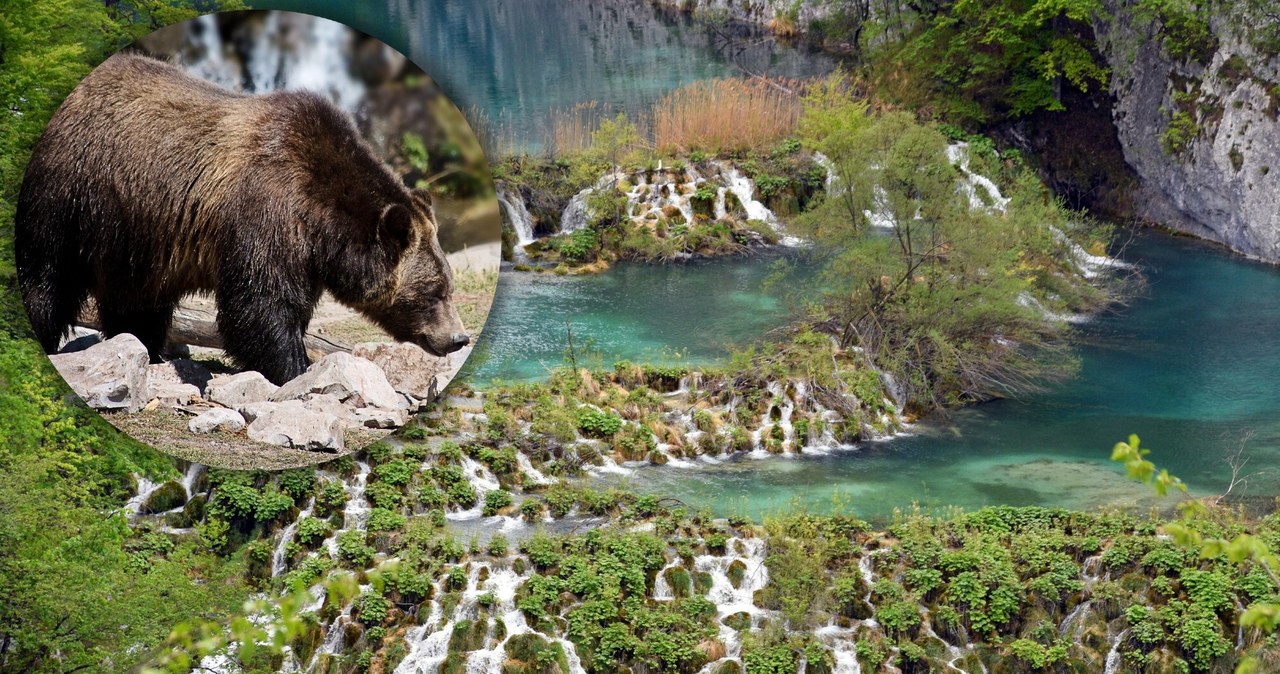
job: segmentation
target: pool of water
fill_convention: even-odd
[[[779,251],[750,258],[729,258],[663,265],[620,263],[606,273],[572,278],[544,273],[504,271],[491,315],[475,351],[465,366],[464,374],[475,384],[493,380],[524,381],[544,378],[550,370],[567,362],[570,329],[579,367],[610,368],[617,360],[663,364],[701,365],[722,361],[731,348],[751,345],[790,320],[792,313],[786,298],[811,277],[811,267],[795,252]],[[790,272],[764,287],[779,261],[789,263]]]
[[[949,418],[922,420],[909,435],[821,455],[786,459],[733,461],[684,470],[642,469],[626,479],[637,487],[681,495],[684,500],[725,513],[740,512],[757,516],[797,503],[822,511],[838,501],[866,518],[883,519],[914,503],[931,508],[953,505],[972,508],[990,504],[1043,505],[1090,509],[1101,505],[1152,505],[1147,488],[1126,481],[1119,467],[1109,462],[1110,447],[1133,432],[1139,434],[1158,465],[1165,466],[1201,493],[1221,493],[1230,480],[1229,456],[1246,440],[1242,473],[1253,477],[1235,492],[1257,497],[1280,494],[1280,293],[1280,273],[1273,267],[1250,262],[1206,244],[1144,231],[1123,254],[1140,265],[1148,281],[1144,292],[1125,306],[1099,316],[1079,328],[1080,375],[1044,393],[955,410]]]

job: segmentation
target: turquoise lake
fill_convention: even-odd
[[[1128,482],[1108,458],[1112,445],[1134,432],[1154,451],[1152,458],[1204,493],[1223,490],[1229,478],[1228,456],[1250,432],[1246,450],[1247,496],[1280,495],[1280,273],[1273,267],[1249,262],[1209,244],[1141,231],[1122,256],[1140,267],[1147,281],[1139,296],[1076,327],[1080,374],[1044,393],[956,410],[949,417],[921,420],[905,435],[823,455],[704,463],[689,469],[642,468],[623,480],[633,487],[667,493],[720,512],[759,515],[797,502],[824,510],[840,495],[860,516],[883,520],[897,507],[958,505],[969,509],[989,504],[1034,504],[1082,508],[1104,505],[1149,505],[1147,488]],[[545,357],[521,358],[519,354],[542,354],[556,365],[564,343],[564,319],[573,322],[576,340],[593,340],[606,366],[618,358],[640,359],[644,354],[683,351],[691,363],[713,360],[721,343],[744,344],[788,317],[779,293],[759,290],[770,263],[755,259],[672,266],[623,266],[599,277],[553,279],[530,273],[507,273],[485,338],[494,354],[475,374],[516,379],[537,373]]]
[[[1203,243],[1143,231],[1122,256],[1140,265],[1148,282],[1141,296],[1078,327],[1079,376],[1043,394],[971,407],[914,425],[911,434],[821,456],[733,461],[689,469],[645,468],[619,480],[729,513],[761,514],[796,502],[825,510],[837,496],[862,517],[883,519],[914,502],[926,507],[1036,504],[1082,508],[1116,504],[1151,505],[1146,488],[1128,482],[1108,458],[1113,443],[1137,432],[1157,463],[1170,469],[1203,493],[1223,490],[1229,478],[1228,456],[1251,433],[1246,449],[1249,497],[1280,495],[1280,273]],[[574,0],[401,0],[383,3],[283,0],[265,6],[304,10],[344,21],[405,51],[436,78],[461,109],[508,122],[533,143],[548,112],[593,100],[623,109],[640,109],[687,81],[754,71],[786,76],[816,75],[833,67],[828,58],[763,40],[736,56],[721,38],[681,17],[658,12],[645,3]],[[480,344],[488,359],[470,365],[474,380],[538,378],[563,361],[567,320],[588,366],[623,358],[702,364],[722,358],[726,348],[759,339],[790,316],[780,290],[761,290],[770,262],[754,258],[662,267],[621,265],[601,276],[574,278],[504,272],[492,317]]]

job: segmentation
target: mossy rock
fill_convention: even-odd
[[[735,559],[729,566],[726,573],[728,579],[731,585],[736,589],[740,588],[745,577],[746,569],[746,563],[739,559]]]
[[[735,661],[728,661],[718,665],[712,670],[712,674],[742,674],[742,667]]]
[[[152,514],[164,512],[182,507],[188,501],[188,496],[184,487],[177,481],[171,480],[166,482],[152,492],[145,501],[140,510],[141,514]]]
[[[688,571],[682,567],[673,567],[666,569],[663,573],[664,577],[671,588],[673,595],[678,598],[684,598],[689,596],[692,584],[690,575]]]
[[[829,649],[823,649],[821,658],[815,661],[806,661],[806,666],[805,670],[806,674],[833,674],[835,665],[834,658]]]
[[[343,641],[344,645],[344,650],[349,650],[355,646],[363,635],[365,630],[363,625],[357,621],[353,620],[344,625]]]
[[[564,651],[560,644],[551,642],[536,634],[523,634],[514,636],[506,642],[505,649],[508,660],[503,666],[503,674],[563,674],[569,671],[568,661]],[[543,657],[547,660],[546,664],[538,664]]]
[[[485,618],[478,620],[462,620],[455,624],[448,646],[450,654],[474,651],[483,648],[488,630],[488,622]]]
[[[726,190],[725,199],[725,207],[727,215],[735,220],[744,221],[747,219],[747,210],[738,197],[732,190]]]
[[[725,617],[722,621],[724,625],[740,632],[750,629],[751,625],[751,618],[749,614],[745,612],[738,612]]]
[[[300,662],[309,662],[318,649],[323,643],[325,634],[322,626],[313,620],[308,620],[302,632],[290,642],[290,648],[297,656]]]
[[[439,670],[440,674],[465,674],[467,670],[465,655],[458,653],[450,652],[442,663]]]
[[[189,528],[204,520],[205,516],[206,497],[202,495],[197,495],[188,500],[181,512],[166,514],[166,524],[175,528]]]
[[[709,592],[713,584],[713,578],[709,572],[695,571],[693,574],[693,581],[694,591],[698,594],[704,595]]]

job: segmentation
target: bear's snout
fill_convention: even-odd
[[[464,347],[470,343],[470,336],[465,333],[456,333],[451,336],[452,347],[451,347],[450,351],[456,351]]]

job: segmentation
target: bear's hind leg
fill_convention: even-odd
[[[125,309],[100,300],[98,309],[104,334],[111,336],[128,333],[138,338],[147,349],[152,363],[161,362],[161,353],[166,343],[168,330],[177,304],[172,304],[165,306],[142,309],[133,308]]]
[[[46,353],[53,354],[57,352],[62,339],[75,323],[88,293],[86,288],[79,284],[69,283],[67,279],[59,279],[58,282],[29,282],[23,285],[23,301],[37,339]]]

